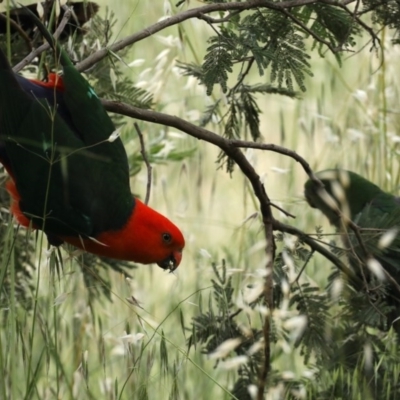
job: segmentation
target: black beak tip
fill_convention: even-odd
[[[173,272],[178,266],[174,257],[172,256],[171,256],[166,259],[156,264],[164,270],[171,272]]]

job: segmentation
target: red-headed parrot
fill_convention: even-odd
[[[127,155],[121,140],[115,134],[115,128],[92,87],[74,67],[67,56],[59,47],[54,47],[63,69],[63,76],[52,75],[48,82],[30,81],[13,73],[4,55],[0,51],[0,160],[11,177],[7,187],[13,198],[12,211],[21,225],[28,226],[31,222],[35,228],[43,230],[47,235],[50,243],[56,245],[66,242],[97,255],[147,264],[156,263],[164,269],[174,270],[180,263],[185,242],[181,231],[165,217],[132,196],[129,184],[129,169]],[[53,45],[53,40],[40,22],[35,21],[48,41]]]
[[[316,175],[323,183],[328,196],[310,180],[305,183],[305,196],[310,206],[320,209],[329,220],[339,231],[347,251],[349,262],[355,272],[373,297],[375,302],[384,300],[391,309],[391,313],[386,313],[388,326],[394,325],[396,330],[400,336],[400,332],[400,307],[400,198],[385,192],[376,185],[356,173],[340,169],[320,171]],[[348,224],[349,219],[357,225],[362,241],[362,245]],[[337,211],[339,209],[344,217],[340,217]],[[371,278],[375,283],[371,285]]]

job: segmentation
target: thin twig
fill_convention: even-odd
[[[257,196],[256,190],[255,193],[259,200],[263,219],[266,242],[266,247],[265,251],[267,259],[266,266],[266,276],[264,282],[264,297],[268,312],[265,316],[263,327],[263,332],[264,344],[263,349],[264,353],[263,361],[259,369],[257,389],[257,400],[264,400],[264,393],[271,367],[271,328],[273,308],[273,270],[275,258],[275,251],[276,247],[273,232],[273,217],[269,199],[266,193],[263,184],[261,188],[264,193],[264,196]],[[243,167],[242,170],[250,181],[252,180],[252,176],[247,175]],[[253,171],[258,181],[260,177]]]
[[[50,48],[50,44],[46,41],[45,43],[40,46],[29,54],[20,62],[13,67],[13,71],[16,73],[32,62],[32,61],[42,53]],[[69,8],[67,8],[62,19],[53,36],[57,40],[65,28],[72,14],[72,10]]]
[[[152,176],[152,167],[147,157],[143,135],[138,124],[135,121],[134,125],[139,137],[142,157],[146,165],[147,171],[147,179],[146,194],[144,203],[147,205],[149,201],[150,197],[151,190]]]
[[[294,22],[298,25],[316,41],[324,45],[329,48],[330,51],[334,54],[335,54],[343,50],[341,46],[333,47],[329,42],[325,40],[320,36],[316,34],[313,30],[309,28],[298,18],[289,11],[285,9],[282,9],[281,12],[288,17]]]
[[[393,285],[400,294],[400,286],[399,284],[386,269],[382,267],[382,269],[386,277]],[[398,296],[396,298],[398,301]]]
[[[296,217],[296,216],[290,213],[279,206],[272,202],[270,202],[271,207],[274,207],[275,208],[284,214],[285,216],[290,217],[295,219]]]
[[[357,253],[354,249],[350,240],[348,232],[346,230],[346,238],[353,254],[356,257],[360,267],[360,272],[365,282],[367,289],[368,285],[367,278],[364,272],[364,268],[368,260],[375,258],[368,251],[366,247],[360,231],[363,230],[351,221],[349,221],[349,226],[353,231],[356,237],[358,243],[362,249],[364,255],[364,259],[360,259]],[[383,271],[387,280],[391,282],[400,295],[400,285],[386,269],[382,266]]]
[[[279,231],[288,233],[297,236],[302,241],[311,247],[315,251],[319,253],[334,264],[349,280],[353,285],[353,286],[361,288],[363,281],[354,273],[355,272],[351,269],[336,256],[330,251],[320,244],[314,239],[300,230],[290,225],[288,225],[274,219],[274,229]]]
[[[372,28],[359,18],[359,16],[364,12],[362,11],[356,14],[357,8],[353,11],[348,8],[347,5],[351,2],[357,1],[356,2],[356,8],[359,1],[360,0],[356,0],[345,2],[339,2],[335,0],[320,0],[321,3],[329,4],[335,6],[342,8],[345,11],[361,26],[368,32],[372,39],[374,47],[376,42],[380,45],[381,41]]]
[[[366,248],[360,234],[358,226],[350,228],[354,233],[357,241],[361,247],[364,254],[365,255],[360,257],[355,250],[349,234],[348,225],[344,222],[347,221],[352,222],[346,216],[345,221],[342,217],[342,212],[339,208],[339,213],[337,213],[340,220],[341,229],[345,232],[341,234],[342,241],[348,248],[355,260],[360,271],[360,275],[361,275],[364,282],[365,287],[368,292],[369,288],[368,281],[364,271],[364,266],[366,265],[366,261],[371,257]]]
[[[248,63],[244,71],[241,72],[238,80],[236,84],[230,90],[230,94],[235,92],[237,88],[241,85],[246,77],[250,72],[253,64],[254,64],[255,60],[255,58],[253,57],[251,57],[245,60],[240,60],[241,62],[245,62],[247,61]]]
[[[240,10],[236,10],[238,11],[230,12],[226,17],[217,19],[201,13],[197,18],[205,21],[210,24],[220,23],[229,22],[232,17],[241,13],[241,11]]]
[[[250,148],[270,151],[285,155],[291,158],[300,163],[306,173],[309,177],[311,181],[313,181],[317,188],[324,188],[324,186],[317,176],[313,172],[308,162],[296,152],[287,148],[274,144],[268,144],[256,142],[239,140],[230,140],[230,144],[236,147],[245,148]]]
[[[306,267],[313,256],[315,252],[315,251],[313,248],[312,250],[305,261],[304,264],[300,270],[297,276],[293,282],[291,282],[291,285],[295,283],[299,284],[298,283],[300,278]]]

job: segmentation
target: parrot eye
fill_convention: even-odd
[[[172,235],[169,233],[163,233],[162,236],[163,241],[168,244],[170,243],[172,239]]]

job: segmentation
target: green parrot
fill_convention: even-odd
[[[97,255],[116,259],[133,261],[145,264],[157,263],[163,269],[174,270],[180,263],[185,242],[181,231],[172,222],[133,196],[130,191],[128,158],[119,134],[96,94],[85,78],[77,71],[66,54],[34,14],[25,10],[54,50],[63,70],[63,75],[50,74],[47,82],[27,80],[13,72],[4,54],[0,50],[0,161],[11,177],[6,186],[12,198],[11,212],[20,224],[44,231],[50,243],[57,246],[65,242]]]
[[[384,313],[384,320],[379,323],[379,328],[389,329],[392,325],[400,337],[400,202],[400,198],[385,192],[376,185],[356,173],[340,169],[333,169],[315,173],[325,186],[325,190],[319,188],[309,179],[305,185],[305,197],[310,206],[319,209],[339,231],[348,257],[349,263],[356,275],[360,278],[358,284],[352,283],[353,288],[358,292],[362,290],[367,291],[372,302],[385,305],[391,311]],[[358,238],[350,224],[351,220],[358,228]]]

